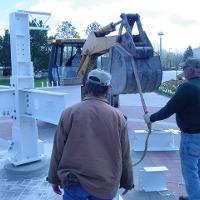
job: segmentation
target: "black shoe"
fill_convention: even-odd
[[[188,200],[190,199],[186,196],[181,196],[180,195],[179,200]]]

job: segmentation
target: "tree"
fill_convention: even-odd
[[[96,22],[92,22],[92,23],[88,25],[85,31],[84,31],[87,36],[92,32],[94,32],[100,30],[101,27],[100,24],[99,24]]]
[[[11,74],[11,58],[10,41],[10,34],[8,30],[6,28],[4,36],[0,38],[0,62],[3,67],[3,75],[7,76]]]
[[[187,46],[189,47],[185,50],[183,57],[183,61],[184,61],[189,57],[193,57],[193,51],[191,46]]]
[[[177,51],[175,52],[167,51],[164,49],[163,48],[163,53],[162,60],[163,66],[169,68],[177,68],[183,58],[183,53]]]
[[[56,37],[63,38],[76,38],[80,37],[78,32],[77,32],[75,27],[74,27],[70,21],[63,21],[61,25],[58,26],[57,30]]]
[[[47,34],[47,30],[31,30],[30,33],[30,38],[31,54],[31,58],[33,63],[34,69],[34,71],[37,71],[46,70],[48,66],[49,56],[50,50],[49,52],[48,38]],[[42,27],[43,27],[43,22],[40,20],[38,23],[35,19],[30,22],[30,26],[37,27],[35,26]]]
[[[2,65],[2,54],[3,42],[3,38],[4,37],[0,36],[0,65]]]

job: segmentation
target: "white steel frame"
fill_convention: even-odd
[[[13,120],[12,131],[12,142],[1,139],[0,144],[5,146],[9,146],[11,155],[10,156],[10,162],[16,166],[41,160],[43,156],[43,142],[38,139],[38,128],[36,119],[42,120],[50,123],[57,124],[60,116],[63,110],[74,103],[82,101],[80,95],[76,98],[70,93],[77,92],[77,85],[75,90],[73,86],[67,88],[65,92],[47,91],[40,89],[34,89],[34,78],[33,65],[31,61],[30,49],[29,16],[31,14],[45,15],[50,16],[51,13],[23,11],[10,13],[10,32],[11,52],[12,74],[10,79],[11,87],[6,87],[0,86],[0,117],[10,116]],[[79,95],[81,90],[79,85],[78,89]]]

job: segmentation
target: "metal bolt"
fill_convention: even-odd
[[[11,143],[9,147],[9,150],[12,150],[13,149],[13,145],[15,144]]]

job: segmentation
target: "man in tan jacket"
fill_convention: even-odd
[[[64,190],[63,200],[89,199],[94,200],[109,199],[113,199],[117,193],[119,187],[124,188],[126,192],[134,187],[133,180],[132,163],[130,153],[130,148],[128,136],[127,123],[122,113],[109,105],[106,99],[110,86],[110,82],[111,78],[110,74],[102,70],[95,69],[89,73],[85,87],[87,95],[85,99],[80,103],[74,105],[66,109],[62,114],[55,134],[51,159],[48,177],[48,181],[50,182],[55,193],[61,194],[61,188],[65,189]]]

